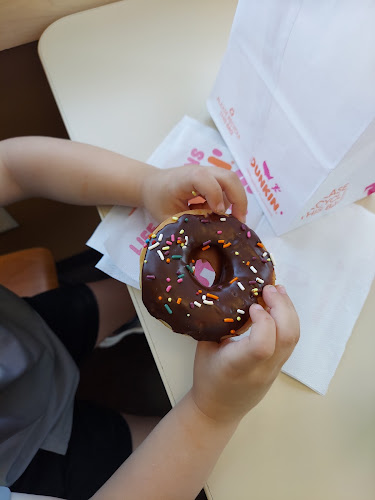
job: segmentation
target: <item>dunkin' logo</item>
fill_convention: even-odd
[[[274,178],[271,174],[267,164],[264,160],[263,165],[263,174],[257,163],[255,158],[253,157],[250,164],[254,172],[257,184],[264,196],[270,208],[272,208],[274,212],[278,212],[279,204],[274,193],[282,191],[277,183],[270,181]],[[281,215],[284,212],[280,212]]]

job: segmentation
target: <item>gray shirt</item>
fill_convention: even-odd
[[[39,448],[62,454],[66,453],[71,431],[74,398],[79,378],[78,369],[64,346],[42,319],[27,303],[0,285],[0,485],[11,485],[21,475],[33,458]]]

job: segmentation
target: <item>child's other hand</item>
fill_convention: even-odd
[[[143,200],[145,208],[160,222],[176,213],[189,210],[188,201],[198,195],[202,196],[207,202],[203,205],[193,205],[189,208],[209,208],[216,213],[224,213],[232,203],[232,214],[244,223],[246,218],[247,208],[247,198],[243,187],[237,175],[233,172],[217,167],[209,167],[190,165],[181,167],[168,169],[158,169],[145,179],[143,190]]]
[[[282,286],[266,286],[263,291],[263,297],[269,309],[269,313],[257,304],[252,305],[250,309],[251,318],[253,323],[250,336],[237,341],[227,340],[220,344],[212,342],[198,342],[194,370],[194,382],[192,390],[192,395],[196,405],[204,414],[218,422],[238,421],[263,398],[292,352],[299,339],[299,319],[292,303]]]

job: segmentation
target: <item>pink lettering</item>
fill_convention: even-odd
[[[194,159],[190,157],[188,159],[187,157],[188,163],[184,164],[187,165],[191,164],[195,164],[199,165],[200,163],[199,161]]]
[[[195,147],[191,152],[191,156],[198,159],[200,162],[204,157],[204,152],[202,151],[198,151]]]
[[[129,248],[139,256],[141,254],[141,250],[139,250],[135,247],[133,245],[129,245]]]
[[[129,245],[129,248],[138,255],[140,255],[143,247],[144,247],[145,243],[145,241],[154,230],[157,227],[152,224],[154,223],[149,223],[146,228],[146,229],[141,232],[140,236],[136,237],[136,241],[141,245],[141,249],[136,248],[133,244]]]

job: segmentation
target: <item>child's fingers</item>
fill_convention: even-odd
[[[271,358],[275,352],[276,332],[276,328],[275,323],[271,316],[258,304],[253,304],[250,308],[250,312],[252,323],[251,331],[249,337],[233,343],[234,347],[238,347],[234,366],[238,370],[248,371],[250,367],[257,363],[265,361]]]
[[[194,171],[193,176],[193,190],[198,193],[205,198],[208,204],[213,211],[221,213],[225,212],[225,207],[223,195],[223,191],[221,185],[215,177],[210,171],[211,169],[201,168]]]
[[[250,314],[252,322],[252,327],[249,338],[251,354],[252,358],[262,361],[270,358],[274,354],[276,339],[276,326],[274,320],[267,311],[265,311],[263,307],[258,304],[253,304],[250,308]]]
[[[226,196],[230,204],[232,204],[232,213],[235,217],[244,222],[246,220],[247,208],[247,199],[246,194],[241,182],[238,177],[234,172],[226,171],[218,169],[214,169],[214,174]]]
[[[189,205],[189,209],[193,209],[191,210],[198,209],[203,209],[210,210],[210,207],[208,203],[206,202],[204,203],[194,203]],[[226,196],[223,192],[224,208],[225,213],[227,210],[231,205]]]
[[[227,196],[226,195],[224,191],[223,196],[225,208],[225,210],[226,212],[231,205],[231,202],[229,201]]]
[[[289,357],[293,350],[299,339],[299,319],[292,302],[286,293],[285,288],[280,285],[276,287],[269,285],[263,289],[263,298],[270,310],[270,314],[275,322],[277,331],[276,336],[276,351],[281,361],[284,361]]]
[[[247,210],[247,199],[245,191],[237,175],[233,172],[215,167],[201,167],[194,170],[193,175],[193,180],[194,190],[206,199],[211,209],[218,212],[224,212],[228,203],[232,205],[232,214],[240,220],[245,221]]]

